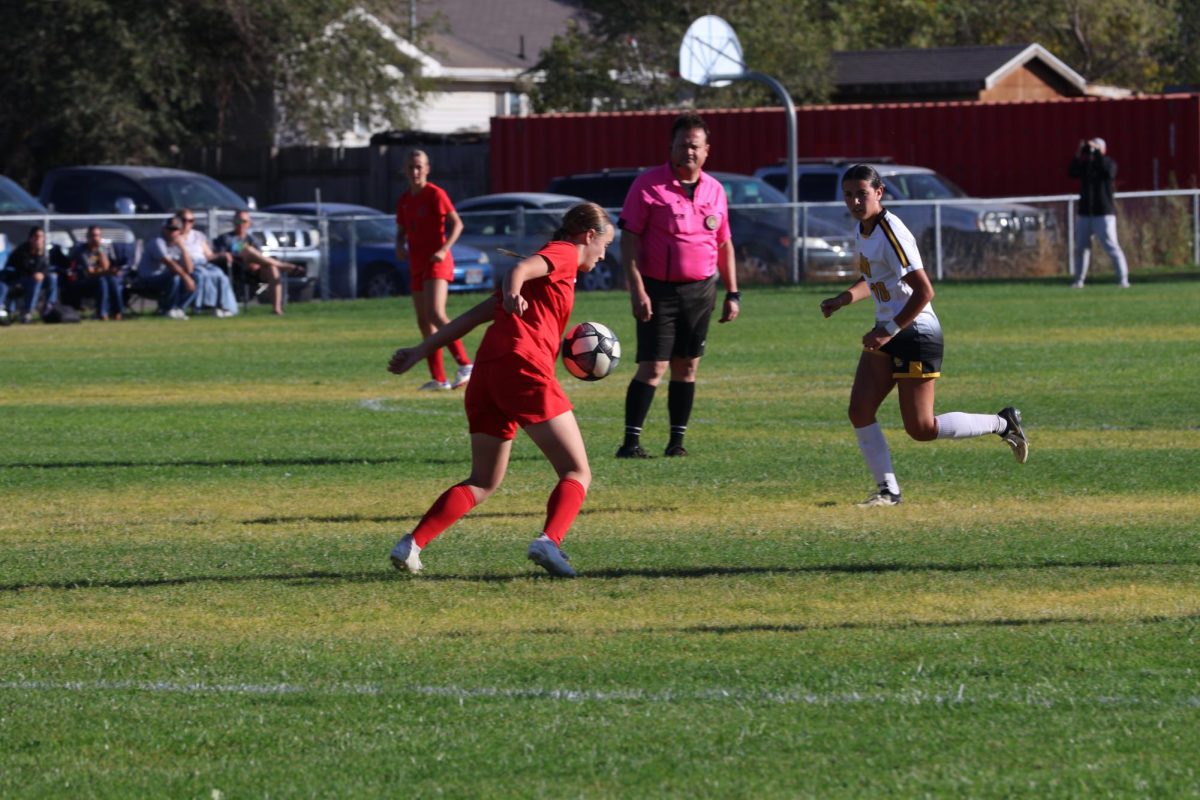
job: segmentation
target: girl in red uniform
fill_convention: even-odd
[[[543,533],[529,545],[528,557],[556,577],[576,577],[559,545],[583,503],[591,478],[584,443],[571,406],[555,376],[557,356],[573,305],[576,274],[592,270],[613,239],[614,232],[607,214],[596,204],[584,203],[569,209],[553,239],[534,255],[519,262],[495,294],[431,334],[418,346],[396,350],[387,369],[401,375],[433,350],[487,322],[491,322],[476,355],[475,370],[464,401],[471,435],[472,467],[469,479],[444,491],[411,533],[404,536],[390,553],[395,568],[415,573],[423,569],[419,554],[434,538],[498,489],[505,473],[517,427],[522,427],[551,463],[560,479],[549,499]]]
[[[430,165],[427,153],[414,149],[408,156],[406,174],[410,187],[397,201],[396,220],[398,226],[396,248],[398,260],[408,259],[410,271],[410,288],[421,333],[425,338],[447,324],[446,304],[448,288],[454,277],[454,264],[451,248],[462,233],[463,224],[446,192],[428,180]],[[447,380],[440,346],[426,356],[432,380],[419,387],[424,390],[441,390],[461,387],[469,381],[472,373],[472,365],[461,342],[456,339],[447,343],[455,360],[459,366],[453,383]],[[450,225],[450,233],[446,233],[447,221]]]

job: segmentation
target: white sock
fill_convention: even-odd
[[[946,439],[971,438],[993,433],[1000,434],[1006,427],[1006,422],[996,414],[976,414],[961,412],[950,412],[934,417],[938,427],[937,439]]]
[[[892,465],[889,448],[878,422],[862,428],[855,428],[855,432],[862,455],[877,484],[881,488],[885,488],[894,495],[899,495],[900,491]]]

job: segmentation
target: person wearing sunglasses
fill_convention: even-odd
[[[216,257],[205,234],[196,229],[196,217],[191,209],[183,208],[175,214],[181,229],[181,242],[189,252],[197,279],[197,290],[194,302],[197,310],[212,307],[217,318],[228,318],[238,314],[238,305],[229,275],[216,263]]]

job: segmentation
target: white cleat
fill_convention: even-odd
[[[445,391],[451,389],[451,384],[448,382],[441,382],[434,380],[430,380],[423,384],[419,388],[420,391]]]
[[[390,560],[395,569],[412,573],[418,573],[424,568],[419,556],[421,548],[415,544],[411,533],[401,538],[390,553]]]
[[[465,386],[469,381],[472,375],[473,369],[473,363],[458,367],[453,383],[451,385],[451,389],[458,389]]]
[[[888,506],[895,506],[901,503],[901,494],[892,494],[887,488],[881,488],[863,501],[856,504],[857,508],[866,508]]]

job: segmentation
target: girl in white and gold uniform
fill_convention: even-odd
[[[827,318],[839,309],[870,296],[875,302],[875,326],[862,337],[863,346],[851,394],[849,415],[865,460],[879,489],[858,506],[864,507],[897,505],[902,495],[892,467],[890,451],[876,419],[876,412],[893,387],[898,386],[900,409],[906,432],[915,440],[926,441],[942,438],[968,438],[997,433],[1011,447],[1018,463],[1026,463],[1029,445],[1022,429],[1020,411],[1010,406],[995,414],[952,412],[934,416],[934,381],[940,374],[944,342],[940,325],[930,303],[935,293],[923,268],[914,237],[901,220],[882,206],[884,183],[874,167],[862,164],[847,169],[842,181],[843,196],[850,213],[857,221],[855,234],[861,277],[848,289],[821,302],[821,311]]]

